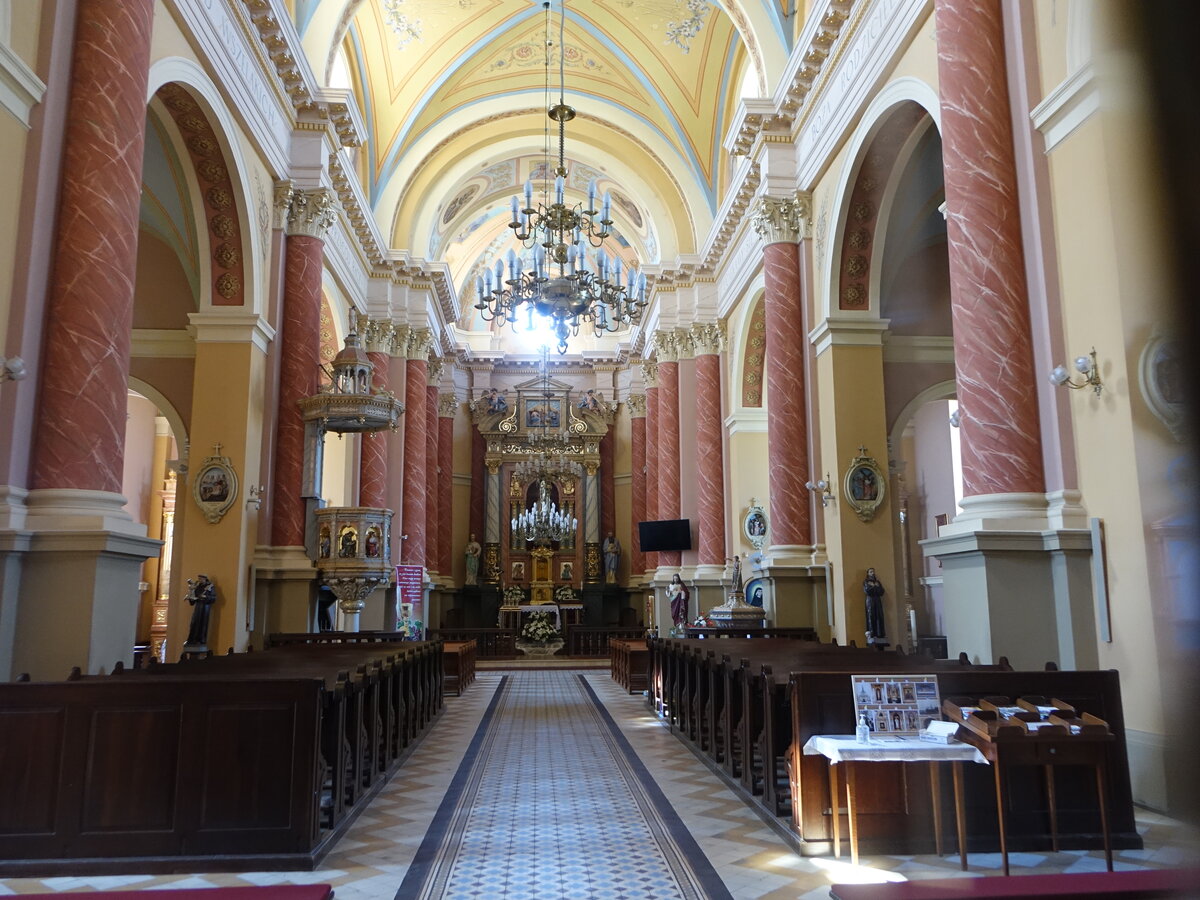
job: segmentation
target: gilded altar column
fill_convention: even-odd
[[[657,495],[658,519],[673,520],[680,518],[680,429],[679,366],[680,336],[672,331],[658,331],[656,335],[658,388]],[[681,554],[678,550],[659,553],[658,562],[660,566],[678,567],[681,563]]]
[[[320,361],[320,318],[324,236],[336,219],[336,199],[329,190],[293,190],[288,213],[285,261],[283,314],[281,321],[281,351],[272,526],[272,545],[277,546],[303,546],[305,542],[307,500],[319,495],[319,461],[310,457],[310,468],[306,472],[305,459],[306,425],[297,402],[317,392]]]
[[[360,445],[360,478],[359,505],[367,507],[388,508],[388,459],[391,437],[388,431],[363,433]],[[359,320],[359,330],[364,339],[369,361],[373,364],[372,381],[374,389],[378,391],[390,391],[390,355],[388,350],[393,337],[393,329],[391,323],[372,320],[362,316]]]
[[[426,527],[427,431],[428,427],[427,396],[427,356],[432,337],[429,329],[415,329],[410,332],[407,347],[405,398],[406,408],[404,442],[402,521],[402,534],[400,562],[407,565],[424,565],[426,560]]]
[[[1044,476],[1014,155],[1001,6],[988,0],[935,0],[935,10],[949,264],[957,398],[959,403],[964,496],[1044,492]]]
[[[54,263],[45,322],[44,350],[31,477],[33,489],[78,489],[113,494],[113,514],[121,511],[128,375],[130,358],[150,46],[154,4],[149,0],[120,3],[79,0],[63,154],[63,172]]]
[[[646,506],[645,515],[647,521],[659,520],[658,495],[658,441],[659,393],[656,363],[647,362],[642,365],[646,404],[645,431]],[[657,569],[659,554],[655,552],[644,553],[644,559],[647,569]]]
[[[721,399],[720,354],[724,350],[725,338],[723,329],[716,323],[692,326],[691,334],[695,355],[696,407],[695,430],[697,468],[696,496],[699,516],[698,529],[698,565],[724,568],[727,553],[726,542],[722,407]]]
[[[454,560],[453,549],[453,476],[454,426],[459,404],[457,397],[454,393],[440,395],[438,402],[439,454],[438,500],[437,504],[438,514],[437,521],[439,554],[437,571],[445,578],[452,574]]]
[[[631,438],[631,505],[632,517],[630,543],[631,547],[630,576],[640,576],[646,571],[646,558],[640,547],[638,523],[647,519],[647,507],[646,396],[642,394],[631,394],[626,401],[630,416]]]
[[[425,508],[426,518],[425,533],[426,537],[425,560],[426,568],[431,572],[437,571],[440,558],[439,495],[438,485],[441,467],[439,442],[440,432],[438,409],[439,391],[437,384],[440,380],[443,367],[443,361],[432,355],[428,360],[425,410],[426,416],[426,479],[425,486],[426,504]]]
[[[812,212],[809,197],[781,198],[761,196],[752,215],[752,225],[764,241],[764,301],[766,330],[765,366],[768,409],[768,481],[770,493],[770,553],[810,550],[812,543],[810,500],[805,484],[809,469],[804,360],[807,337],[804,332],[798,244]]]

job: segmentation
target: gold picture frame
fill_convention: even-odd
[[[854,458],[847,467],[843,483],[843,497],[861,521],[868,522],[872,520],[885,501],[887,490],[887,481],[885,473],[876,460],[866,454],[866,447],[859,446],[859,455]]]
[[[193,498],[209,523],[218,523],[238,499],[239,481],[228,456],[212,455],[204,459],[197,469],[192,485]],[[214,447],[219,454],[220,443]]]

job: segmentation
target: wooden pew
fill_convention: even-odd
[[[634,693],[646,690],[648,681],[647,670],[649,655],[646,641],[642,639],[615,639],[610,642],[611,658],[610,672],[613,678],[630,693]]]
[[[475,680],[476,645],[475,640],[463,642],[444,642],[444,684],[447,691],[452,690],[456,696],[461,696],[463,690]]]
[[[398,764],[404,743],[429,721],[441,700],[441,646],[409,644],[386,648],[351,645],[311,646],[196,660],[61,682],[0,684],[0,704],[10,725],[0,735],[0,875],[24,875],[129,871],[306,869],[315,867],[340,830]]]

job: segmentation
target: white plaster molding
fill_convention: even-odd
[[[762,434],[767,432],[767,409],[743,408],[725,418],[724,425],[727,432],[730,436],[740,433],[757,433]]]
[[[952,337],[938,336],[901,336],[889,334],[884,336],[883,362],[908,363],[954,363],[954,346]]]
[[[248,21],[243,6],[221,0],[167,0],[167,5],[181,21],[181,27],[194,43],[197,54],[212,67],[215,80],[228,93],[222,104],[235,112],[242,122],[248,138],[262,154],[269,169],[276,175],[288,172],[294,110],[290,99],[284,90],[274,64],[266,55],[257,34]],[[153,66],[149,90],[151,95],[165,82],[154,78],[153,73],[160,64],[156,62]]]
[[[1049,528],[1046,494],[1037,492],[1012,492],[969,496],[962,498],[959,505],[963,511],[951,522],[939,528],[938,535],[942,538],[986,531],[1015,532],[1040,532]]]
[[[147,526],[135,521],[125,508],[128,501],[123,495],[105,491],[77,489],[37,489],[29,492],[26,498],[27,511],[26,528],[39,532],[108,532],[138,538],[146,538]]]
[[[134,329],[132,333],[131,355],[136,358],[153,357],[170,358],[195,358],[195,341],[188,329]]]
[[[1094,66],[1089,62],[1069,76],[1045,97],[1030,113],[1030,118],[1035,128],[1044,136],[1045,152],[1049,153],[1095,112],[1099,109],[1100,97]]]
[[[4,43],[0,41],[0,105],[21,122],[24,127],[28,130],[30,115],[33,107],[40,102],[47,87],[31,68]]]
[[[1087,529],[1089,525],[1089,519],[1087,511],[1081,501],[1083,495],[1079,490],[1064,489],[1046,493],[1048,519],[1051,528],[1060,530],[1069,529]]]
[[[880,319],[872,317],[849,317],[845,316],[837,318],[825,318],[808,335],[818,357],[833,346],[862,346],[879,347],[883,340],[883,333],[889,326],[890,320]]]
[[[28,490],[12,485],[0,485],[0,532],[19,531],[25,527],[27,512],[27,506]]]
[[[195,331],[195,343],[240,343],[251,342],[264,353],[275,336],[275,329],[263,318],[257,314],[208,312],[189,314],[189,320]]]

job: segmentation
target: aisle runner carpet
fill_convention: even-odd
[[[507,898],[526,900],[607,900],[730,899],[730,893],[583,677],[579,674],[542,672],[504,676],[456,775],[399,890],[395,900],[451,898]]]

